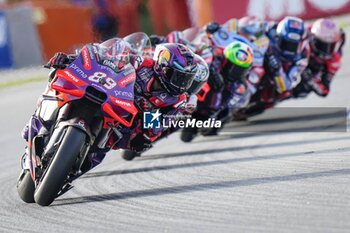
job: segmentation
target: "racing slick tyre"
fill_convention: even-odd
[[[122,153],[122,158],[127,161],[131,161],[132,160],[136,157],[140,157],[142,155],[140,154],[142,153],[133,151],[127,150],[123,150]]]
[[[218,130],[220,129],[216,128],[211,128],[201,131],[201,134],[204,136],[214,136],[218,135]]]
[[[17,191],[20,197],[24,202],[29,203],[34,203],[35,201],[34,199],[35,185],[31,177],[29,170],[22,170],[22,171],[17,181]]]
[[[46,169],[38,184],[34,194],[34,199],[36,203],[42,206],[47,206],[51,204],[57,196],[67,178],[69,173],[77,158],[85,142],[86,138],[86,134],[82,131],[71,126],[68,127],[58,148],[55,154],[50,163]]]
[[[182,130],[180,138],[182,141],[187,143],[190,142],[196,137],[198,129],[196,128],[186,128]]]

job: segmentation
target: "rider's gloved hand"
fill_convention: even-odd
[[[210,34],[212,34],[219,30],[220,26],[221,27],[219,23],[215,22],[211,22],[207,24],[205,28],[206,32]]]
[[[145,97],[137,97],[134,99],[136,99],[135,101],[140,110],[143,111],[148,112],[152,110],[153,106]]]
[[[208,79],[208,83],[214,92],[221,92],[223,89],[224,85],[224,81],[223,76],[219,73],[212,69],[210,69],[210,74]]]
[[[45,66],[45,67],[50,68],[52,67],[56,69],[64,69],[66,66],[70,61],[70,60],[67,54],[60,52],[58,52],[53,56]]]
[[[281,65],[278,59],[275,55],[272,54],[268,56],[267,59],[269,72],[272,74],[274,74],[279,71],[279,70],[281,66]]]

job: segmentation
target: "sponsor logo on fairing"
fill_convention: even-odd
[[[124,101],[116,99],[115,102],[116,103],[122,106],[131,107],[132,106],[131,103]]]
[[[93,60],[95,59],[95,54],[99,53],[98,52],[96,46],[88,46],[87,49],[89,53],[90,59]]]
[[[134,81],[136,78],[135,74],[132,73],[130,74],[124,78],[119,81],[118,80],[118,85],[123,88]]]
[[[144,112],[143,117],[143,127],[144,129],[155,128],[161,128],[159,127],[168,128],[221,128],[222,122],[213,118],[210,118],[204,121],[195,119],[188,116],[182,116],[182,117],[171,115],[164,115],[163,117],[161,112],[160,114],[159,109],[155,112]]]
[[[88,50],[85,47],[81,52],[83,60],[83,65],[86,70],[90,70],[92,67],[90,58]]]
[[[79,81],[79,79],[73,75],[73,74],[66,70],[64,72],[70,79],[76,83],[80,82]]]
[[[83,78],[87,78],[87,74],[80,68],[75,64],[73,63],[68,67],[70,68],[74,70],[75,70],[75,72],[81,76]]]
[[[114,92],[116,96],[121,96],[131,98],[133,97],[133,94],[130,92],[117,90]]]

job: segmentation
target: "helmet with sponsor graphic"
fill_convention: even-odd
[[[195,57],[195,62],[197,65],[197,72],[194,79],[192,84],[188,90],[188,93],[191,94],[196,94],[202,89],[203,85],[207,82],[209,75],[209,69],[207,64],[203,59],[203,58],[196,54]]]
[[[246,16],[238,20],[238,30],[239,34],[243,36],[252,42],[256,41],[256,40],[265,35],[266,27],[266,23],[258,18],[254,16]]]
[[[306,35],[305,26],[303,20],[299,18],[295,17],[290,17],[288,16],[278,23],[276,31],[277,41],[277,45],[281,55],[287,59],[294,59],[296,55],[300,54],[302,50],[303,41]]]
[[[312,24],[311,31],[311,35],[310,44],[313,51],[318,55],[325,58],[329,57],[339,48],[336,48],[340,45],[341,37],[341,32],[340,28],[336,25],[334,21],[330,19],[326,19],[322,18],[317,20]]]
[[[175,43],[166,43],[157,45],[155,50],[153,59],[155,62],[155,70],[157,74],[157,78],[162,86],[169,94],[173,96],[177,96],[184,93],[189,89],[192,84],[198,69],[198,67],[196,63],[195,54],[191,51],[184,45]]]
[[[247,74],[248,74],[253,62],[253,51],[251,47],[247,44],[241,41],[234,41],[224,48],[224,57],[226,58],[226,62],[223,67],[223,74],[225,79],[229,81],[234,81],[246,78]]]

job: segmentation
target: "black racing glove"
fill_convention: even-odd
[[[268,55],[267,59],[267,63],[270,74],[275,74],[280,70],[281,66],[280,62],[276,56],[272,54],[270,55]]]
[[[52,67],[56,69],[63,69],[67,67],[65,66],[71,62],[69,56],[67,54],[60,52],[58,52],[51,58],[45,66],[46,68],[50,68]]]
[[[219,23],[215,22],[211,22],[207,24],[205,28],[206,32],[212,34],[219,30],[220,26],[221,27]]]
[[[224,81],[223,76],[219,73],[211,69],[210,72],[209,78],[208,79],[208,83],[213,91],[217,93],[222,91],[224,87]]]
[[[143,112],[150,112],[148,111],[152,110],[153,106],[146,98],[141,96],[137,96],[137,98],[135,95],[135,102],[138,108]]]

